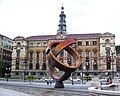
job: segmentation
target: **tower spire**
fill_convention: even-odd
[[[67,34],[66,25],[66,19],[65,21],[66,15],[64,14],[64,10],[63,3],[61,9],[61,14],[59,16],[60,18],[58,27],[57,34]]]

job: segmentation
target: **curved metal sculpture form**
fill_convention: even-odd
[[[64,88],[63,81],[68,79],[71,75],[71,73],[75,71],[80,65],[81,63],[81,59],[77,52],[69,45],[71,45],[77,42],[73,39],[68,39],[66,40],[65,40],[61,42],[58,41],[52,42],[49,44],[46,50],[46,54],[48,54],[48,66],[51,77],[56,81],[55,88]],[[66,50],[67,52],[73,56],[73,58],[76,58],[76,61],[77,65],[71,66],[59,61],[57,57],[58,55],[62,50]],[[58,77],[56,73],[56,68],[57,68],[62,71],[63,71],[63,75],[62,73],[61,77]]]

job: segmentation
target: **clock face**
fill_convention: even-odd
[[[64,37],[61,33],[60,37],[63,38]]]
[[[61,34],[56,37],[58,38],[65,38],[66,36],[62,34]]]

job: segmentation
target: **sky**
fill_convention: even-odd
[[[4,35],[12,39],[16,37],[17,36],[21,36],[26,37],[38,35],[54,35],[57,33],[59,21],[59,13],[60,15],[62,4],[64,7],[64,12],[66,15],[66,20],[67,30],[68,34],[75,34],[94,33],[102,33],[109,32],[115,34],[115,39],[116,45],[120,45],[120,37],[119,39],[120,33],[120,0],[0,0],[0,34]]]

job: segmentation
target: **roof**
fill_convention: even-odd
[[[44,40],[55,39],[56,37],[56,35],[42,35],[38,36],[31,36],[26,38],[26,40]]]
[[[99,38],[101,35],[101,33],[90,33],[88,34],[69,34],[68,36],[71,38],[81,39],[90,38]]]
[[[67,34],[67,38],[74,38],[78,39],[91,38],[99,38],[101,35],[101,33],[90,33],[88,34]],[[38,35],[40,36],[36,35],[38,36],[31,36],[26,38],[26,40],[45,40],[56,39],[56,36],[58,35]]]
[[[12,41],[14,41],[12,39],[4,35],[0,34],[0,36],[3,40],[3,37],[8,39]]]

